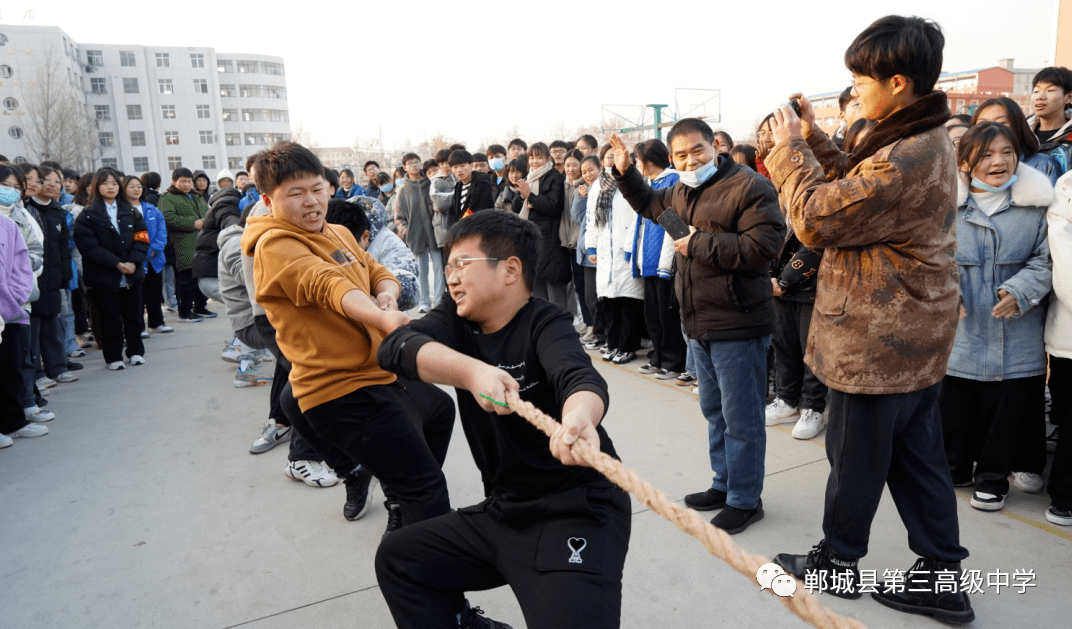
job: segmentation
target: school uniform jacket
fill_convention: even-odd
[[[145,221],[141,213],[124,201],[117,199],[117,214],[118,232],[113,225],[102,201],[98,199],[80,213],[75,223],[75,242],[83,258],[84,280],[88,288],[118,291],[121,287],[121,279],[125,278],[129,287],[144,280],[144,262],[149,251],[150,241]],[[134,262],[135,272],[124,276],[115,266],[122,262]]]

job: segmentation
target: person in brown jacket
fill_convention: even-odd
[[[932,90],[941,70],[944,38],[937,24],[917,17],[888,16],[875,22],[857,37],[844,54],[863,117],[878,122],[851,154],[843,154],[814,123],[814,109],[800,94],[802,121],[786,104],[777,109],[772,124],[775,147],[765,161],[794,230],[803,245],[824,249],[806,358],[814,373],[829,387],[826,450],[831,469],[827,486],[823,528],[825,538],[807,555],[778,554],[774,561],[799,578],[820,573],[835,595],[854,599],[863,595],[857,561],[866,554],[871,525],[886,484],[908,531],[909,547],[920,556],[902,588],[869,588],[874,598],[888,607],[953,623],[970,623],[975,617],[967,596],[959,587],[961,562],[969,553],[960,543],[956,499],[944,453],[937,399],[957,328],[958,292],[954,226],[957,188],[956,156],[944,125],[950,116],[946,94]]]

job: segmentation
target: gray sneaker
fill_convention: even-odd
[[[69,371],[60,374],[53,379],[58,383],[69,383],[77,381],[79,378]]]
[[[260,436],[254,441],[249,450],[250,454],[258,454],[266,452],[270,450],[280,443],[289,440],[291,435],[291,427],[278,425],[274,421],[270,421],[265,427]]]

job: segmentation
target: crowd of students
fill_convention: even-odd
[[[213,316],[206,299],[224,304],[235,335],[222,356],[238,364],[235,387],[271,385],[268,422],[249,450],[256,455],[290,441],[286,475],[315,487],[346,484],[345,518],[358,519],[369,509],[372,478],[380,480],[390,518],[375,568],[398,626],[428,627],[454,617],[463,626],[503,627],[466,603],[465,590],[510,583],[531,623],[553,623],[557,600],[603,600],[592,618],[616,618],[629,531],[628,500],[596,474],[577,468],[567,446],[579,437],[615,455],[601,420],[609,405],[606,385],[581,347],[618,366],[646,359],[638,372],[693,388],[709,426],[711,486],[685,497],[688,507],[719,512],[711,523],[734,535],[763,519],[765,427],[794,421],[793,437],[810,440],[826,428],[830,472],[822,540],[807,555],[780,555],[774,560],[799,578],[820,570],[838,577],[836,595],[858,599],[859,568],[880,495],[888,484],[908,532],[920,574],[957,573],[968,552],[960,543],[953,487],[974,487],[970,505],[983,512],[1002,509],[1011,491],[1049,492],[1048,522],[1072,526],[1072,444],[1058,429],[1072,414],[1072,173],[1072,71],[1049,67],[1035,75],[1030,118],[1010,98],[989,98],[970,115],[950,116],[946,95],[934,91],[945,39],[933,22],[893,16],[878,21],[855,40],[845,57],[854,82],[841,96],[842,123],[831,137],[816,126],[812,105],[800,94],[762,120],[753,144],[739,144],[696,118],[677,121],[666,138],[626,147],[620,139],[494,144],[475,154],[458,144],[423,159],[410,152],[391,176],[369,161],[360,185],[351,170],[332,171],[297,143],[282,143],[250,159],[243,173],[220,172],[214,193],[205,174],[177,168],[164,195],[155,172],[134,178],[107,168],[82,176],[54,165],[0,165],[0,314],[5,324],[0,362],[0,447],[45,433],[47,388],[75,381],[82,344],[96,339],[110,370],[146,363],[143,337],[173,331],[162,322],[165,303],[186,323]],[[451,513],[442,465],[457,409],[434,383],[456,387],[464,432],[484,479],[488,501]],[[961,624],[975,618],[966,594],[885,592],[874,597],[889,607]],[[603,568],[576,572],[543,546],[580,537],[603,553]],[[517,394],[564,422],[554,439],[538,438],[505,404]],[[537,565],[505,567],[496,557],[534,551]],[[259,373],[256,364],[275,360],[273,375]],[[1044,477],[1048,450],[1055,452],[1047,486]]]

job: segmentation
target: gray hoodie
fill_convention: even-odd
[[[241,239],[244,228],[237,224],[224,228],[217,237],[217,244],[219,248],[218,269],[219,290],[232,325],[232,329],[237,332],[254,324],[254,305],[247,290],[243,267],[243,255],[241,249]]]

